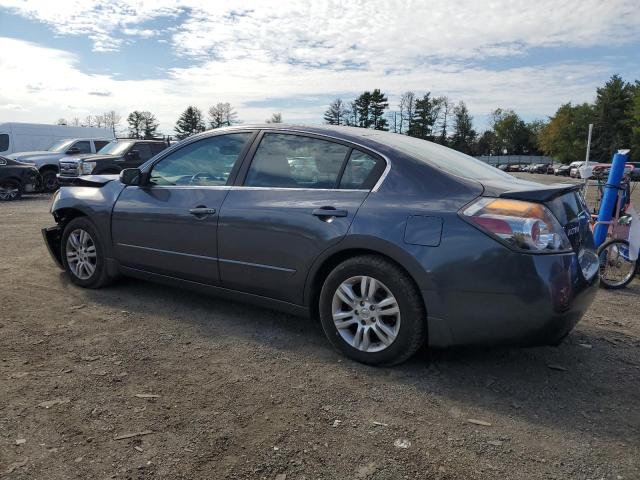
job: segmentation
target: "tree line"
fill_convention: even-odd
[[[585,158],[588,127],[590,123],[594,124],[591,158],[596,161],[607,161],[619,148],[632,148],[632,159],[640,161],[640,81],[636,80],[634,84],[626,82],[618,75],[614,75],[603,86],[597,89],[595,102],[576,105],[568,103],[561,106],[554,115],[545,120],[534,120],[526,123],[513,109],[498,108],[491,112],[489,127],[480,134],[474,129],[473,120],[465,103],[461,101],[455,103],[445,96],[434,96],[428,91],[420,94],[410,91],[402,93],[396,109],[390,111],[387,96],[379,89],[364,92],[349,103],[338,98],[330,104],[323,117],[325,124],[344,125],[390,131],[432,141],[471,155],[549,155],[561,162],[567,163]]]

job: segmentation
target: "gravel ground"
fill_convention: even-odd
[[[126,278],[110,288],[94,292],[73,287],[49,258],[38,229],[51,224],[48,196],[32,196],[0,207],[0,473],[0,477],[19,479],[107,478],[240,479],[552,479],[640,479],[640,280],[621,292],[600,291],[588,314],[564,342],[558,347],[424,350],[407,364],[391,369],[377,369],[353,363],[331,350],[316,322]],[[553,180],[557,178],[524,174],[524,178]]]

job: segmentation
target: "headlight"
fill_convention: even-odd
[[[557,220],[549,210],[541,204],[515,200],[483,197],[478,200],[465,209],[462,213],[465,218],[493,237],[512,248],[530,253],[545,253],[571,251],[571,245],[566,234]]]
[[[96,162],[82,162],[81,165],[81,170],[82,174],[91,174],[94,169],[96,165]]]

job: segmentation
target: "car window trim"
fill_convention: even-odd
[[[151,172],[156,164],[160,162],[170,155],[196,142],[219,136],[246,133],[252,134],[241,152],[238,156],[225,185],[209,186],[205,188],[214,188],[229,187],[233,186],[237,173],[244,161],[248,152],[253,145],[259,130],[253,129],[243,129],[239,130],[221,132],[204,136],[197,135],[189,141],[184,143],[182,141],[160,152],[158,158],[152,157],[153,162],[146,165],[141,166],[147,179],[146,186],[151,186],[148,182]],[[188,185],[179,186],[163,185],[153,185],[154,188],[167,187],[171,188],[182,187],[192,187]]]
[[[234,191],[238,186],[239,189],[270,190],[319,191],[356,191],[377,192],[390,171],[391,163],[386,156],[366,146],[350,140],[346,140],[329,135],[294,129],[277,129],[279,128],[267,129],[263,128],[259,130],[259,134],[255,139],[251,148],[244,160],[241,168],[234,184]],[[324,188],[288,187],[265,187],[245,186],[244,183],[250,167],[253,161],[256,152],[263,137],[268,133],[290,134],[330,141],[343,145],[349,148],[344,160],[335,188],[331,189]],[[382,159],[386,164],[385,168],[376,182],[371,189],[343,189],[339,188],[340,182],[351,153],[354,149],[360,151],[373,157]]]

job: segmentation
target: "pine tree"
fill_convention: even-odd
[[[451,138],[450,147],[467,154],[471,154],[473,150],[473,145],[477,134],[473,128],[473,121],[464,102],[460,101],[453,109],[454,120],[453,133]]]
[[[274,123],[283,123],[282,116],[282,114],[280,113],[273,113],[271,117],[265,121],[265,122],[269,124]]]
[[[430,92],[426,92],[423,97],[415,100],[415,105],[408,135],[419,138],[430,140],[434,140],[433,130],[439,111],[436,101],[431,99],[431,95]]]
[[[595,161],[609,161],[617,150],[623,148],[629,148],[631,142],[632,128],[628,120],[633,109],[633,87],[618,75],[613,75],[609,81],[602,87],[597,89],[597,98],[595,103],[596,115],[593,148],[593,156]]]
[[[346,125],[348,112],[346,107],[343,101],[338,98],[331,103],[329,107],[326,111],[323,117],[326,124],[333,125]]]
[[[202,112],[197,107],[189,106],[181,115],[178,120],[174,129],[176,133],[176,137],[181,140],[195,134],[205,130],[205,126],[202,117]]]
[[[147,111],[142,112],[142,128],[143,138],[148,139],[152,139],[156,137],[159,124],[156,118],[152,113]]]
[[[371,93],[368,91],[366,91],[354,100],[354,102],[357,115],[356,122],[356,126],[364,128],[370,128],[371,124],[370,118],[371,98]]]
[[[127,122],[129,126],[129,137],[137,139],[143,138],[144,122],[144,117],[143,112],[135,110],[131,112],[127,118]]]
[[[377,130],[388,130],[388,123],[384,113],[388,106],[388,101],[386,96],[378,89],[374,89],[370,97],[369,111],[370,113],[370,125]]]

